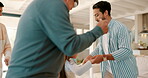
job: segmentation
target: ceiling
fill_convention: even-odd
[[[134,15],[139,14],[148,13],[148,0],[105,0],[108,1],[111,3],[112,9],[111,14],[112,18],[116,19],[124,23],[126,22],[127,23],[131,23],[132,26],[134,25],[134,19],[135,19]],[[90,1],[86,0],[88,1],[84,0],[79,0],[82,1],[78,7],[74,9],[70,12],[72,21],[75,24],[81,26],[81,25],[85,25],[89,26],[90,12],[91,7],[92,9],[91,5],[95,4],[95,3],[99,1],[97,0],[88,0]],[[127,27],[131,29],[132,27]]]
[[[148,0],[103,0],[105,1],[109,1],[111,3],[112,9],[111,14],[112,18],[116,19],[124,23],[124,22],[133,23],[134,23],[134,15],[138,14],[147,13],[148,13]],[[89,26],[90,14],[89,16],[90,12],[90,9],[93,7],[91,6],[100,0],[79,0],[79,5],[77,7],[70,11],[71,19],[72,23],[77,26],[84,27],[88,28]],[[4,3],[5,6],[4,11],[6,13],[18,14],[22,14],[23,12],[26,8],[33,0],[0,0],[0,1]]]

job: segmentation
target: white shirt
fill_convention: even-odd
[[[109,54],[108,50],[108,46],[109,38],[108,37],[109,33],[105,34],[103,36],[102,42],[103,40],[102,44],[103,42],[103,49],[105,54]],[[110,72],[111,73],[112,73],[110,65],[110,62],[108,60],[108,66],[107,64],[106,70]]]
[[[92,67],[92,65],[90,61],[87,61],[85,64],[81,65],[82,64],[78,65],[72,60],[68,61],[66,60],[65,66],[65,70],[69,72],[68,69],[72,71],[74,73],[79,76],[86,72],[87,71]]]

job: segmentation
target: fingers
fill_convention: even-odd
[[[69,62],[70,57],[66,56],[65,55],[65,60],[68,60]]]
[[[95,64],[95,59],[91,59],[90,62],[93,64]]]
[[[90,59],[90,60],[92,64],[97,64],[103,61],[103,55],[97,55],[93,57]]]
[[[90,58],[93,59],[94,59],[98,56],[94,56],[92,57]]]
[[[82,63],[83,64],[84,64],[94,56],[89,55],[89,56],[86,57]]]
[[[82,63],[83,64],[85,64],[88,60],[89,59],[85,59]]]
[[[5,60],[4,61],[7,66],[9,65],[10,57],[5,57]]]
[[[108,21],[107,20],[103,20],[104,26],[102,28],[105,35],[108,31]]]
[[[96,64],[97,58],[97,56],[95,56],[90,59],[90,60],[92,64]]]
[[[9,65],[9,59],[5,59],[4,61],[7,66]]]
[[[97,26],[101,27],[102,30],[105,35],[108,31],[108,25],[109,21],[100,19],[97,25]]]

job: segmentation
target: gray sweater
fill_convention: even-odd
[[[64,54],[68,56],[71,56],[76,53],[80,52],[85,49],[89,47],[95,40],[103,34],[103,32],[100,27],[97,26],[92,30],[91,31],[81,35],[77,35],[69,19],[69,13],[68,9],[64,3],[63,0],[34,0],[28,7],[23,14],[20,19],[16,36],[16,38],[12,54],[12,56],[10,64],[6,78],[57,78],[60,71],[63,66],[64,62]]]

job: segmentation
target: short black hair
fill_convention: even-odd
[[[3,3],[1,1],[0,3],[0,7],[4,7]]]
[[[105,10],[106,11],[107,9],[109,17],[111,14],[110,15],[111,10],[111,6],[109,2],[105,1],[99,1],[99,2],[93,5],[93,9],[95,9],[99,8],[100,9],[100,13],[101,11],[104,15]]]

